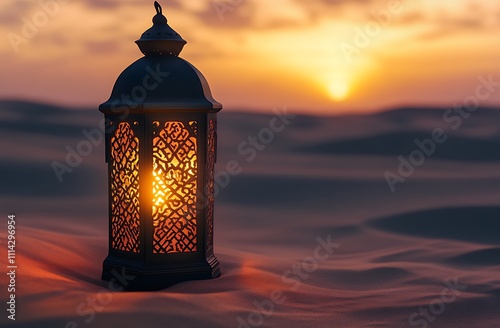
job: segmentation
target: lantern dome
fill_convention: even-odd
[[[118,110],[127,109],[131,112],[142,113],[168,110],[175,111],[196,111],[217,112],[222,109],[222,105],[213,99],[208,83],[200,71],[187,61],[178,57],[186,42],[182,37],[169,26],[166,18],[162,13],[161,6],[155,1],[155,6],[157,13],[153,18],[153,26],[142,34],[141,38],[136,42],[144,56],[132,64],[121,73],[116,82],[109,100],[99,106],[99,110],[104,113],[111,113]]]
[[[210,112],[220,110],[223,106],[213,99],[208,83],[200,71],[188,62],[176,56],[148,55],[133,63],[120,74],[114,86],[110,99],[101,105],[99,109],[104,112],[126,108],[139,113],[158,110],[202,110]]]

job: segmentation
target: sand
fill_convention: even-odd
[[[268,127],[273,116],[229,111],[220,114],[217,171],[223,171],[229,161],[235,161],[243,168],[217,196],[215,214],[215,252],[221,264],[222,276],[215,280],[185,282],[157,292],[110,293],[100,278],[103,260],[107,254],[107,182],[103,145],[99,143],[74,171],[63,175],[63,181],[59,182],[51,166],[54,160],[64,164],[67,146],[75,148],[84,137],[81,130],[97,128],[101,117],[97,110],[70,110],[28,102],[4,101],[0,103],[0,174],[2,257],[1,300],[6,308],[6,242],[7,214],[15,212],[17,221],[16,321],[7,320],[7,310],[2,310],[1,327],[134,327],[301,327],[436,327],[491,328],[500,324],[500,111],[482,107],[455,129],[443,120],[443,110],[406,108],[368,115],[328,117],[298,115],[251,160],[249,153],[237,151],[241,143]],[[392,193],[384,175],[388,171],[399,176],[400,155],[405,159],[418,148],[414,141],[431,138],[435,128],[442,128],[448,138],[409,175],[395,185]]]

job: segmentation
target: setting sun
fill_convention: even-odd
[[[328,91],[331,98],[332,99],[336,101],[342,101],[346,99],[348,97],[349,93],[349,85],[345,82],[341,81],[337,81],[331,83],[328,88]]]

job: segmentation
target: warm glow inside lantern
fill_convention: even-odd
[[[102,279],[112,280],[123,274],[134,277],[124,287],[128,289],[146,290],[163,288],[185,280],[214,278],[220,275],[219,265],[213,251],[214,189],[214,167],[216,159],[217,114],[223,107],[212,98],[208,84],[202,74],[188,62],[178,57],[186,42],[168,24],[159,4],[155,2],[157,13],[153,20],[153,26],[136,42],[145,56],[135,62],[122,72],[115,84],[110,99],[99,107],[106,117],[106,158],[109,170],[109,253],[104,262]]]

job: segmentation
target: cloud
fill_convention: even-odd
[[[28,1],[24,0],[15,1],[5,2],[0,8],[0,25],[7,26],[22,26],[23,22],[22,21],[23,17],[30,18],[34,12],[41,9],[38,2]]]
[[[115,9],[119,7],[125,6],[136,5],[144,5],[144,6],[149,3],[148,1],[134,0],[123,1],[117,0],[88,0],[84,2],[87,5],[91,8],[104,9]],[[153,9],[153,4],[152,0],[150,4]]]
[[[467,11],[459,13],[441,10],[435,15],[414,14],[415,17],[400,21],[397,23],[418,24],[427,24],[431,30],[421,34],[419,38],[425,40],[436,39],[469,32],[476,33],[482,33],[488,30],[496,30],[500,25],[500,20],[494,18],[489,20],[488,17],[495,14],[484,8],[477,6],[469,6]]]
[[[240,1],[222,0],[208,0],[208,5],[202,10],[193,13],[203,24],[210,28],[223,29],[244,29],[260,31],[303,27],[313,24],[313,15],[307,10],[305,10],[304,5],[296,0],[276,0],[272,1],[256,0],[244,0]]]
[[[96,54],[105,53],[111,53],[115,52],[119,49],[119,45],[117,41],[87,41],[86,43],[85,41],[85,46],[88,51],[88,52]]]
[[[253,1],[247,1],[237,5],[233,5],[230,1],[217,0],[213,0],[203,11],[196,13],[199,20],[204,24],[210,27],[217,28],[248,28],[253,26],[255,15],[257,11],[257,4]]]
[[[298,0],[294,0],[296,4],[300,6],[311,18],[313,20],[321,19],[327,16],[331,18],[339,16],[343,13],[344,9],[349,8],[356,8],[361,12],[365,9],[367,5],[371,5],[377,2],[382,4],[385,1],[381,0],[312,0],[306,1]]]

